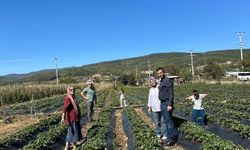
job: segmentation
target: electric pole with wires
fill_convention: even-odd
[[[243,72],[244,69],[243,56],[243,44],[242,40],[243,34],[246,32],[237,32],[235,33],[239,36],[240,44],[239,42],[240,47],[241,59],[241,68]]]
[[[193,57],[196,55],[193,55],[192,49],[190,52],[191,63],[191,67],[192,79],[194,82],[194,77],[195,73],[194,75],[194,70]]]

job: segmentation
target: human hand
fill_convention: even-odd
[[[151,108],[148,108],[148,113],[151,114],[152,110]]]
[[[168,106],[167,109],[167,111],[172,111],[173,107],[172,109],[172,106]]]
[[[65,120],[63,117],[61,120],[61,124],[64,124]]]

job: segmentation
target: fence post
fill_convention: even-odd
[[[30,112],[31,116],[33,116],[33,95],[32,93],[31,105]]]

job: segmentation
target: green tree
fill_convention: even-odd
[[[246,54],[244,57],[244,62],[243,63],[245,68],[244,71],[250,71],[250,54]]]
[[[133,74],[124,74],[120,76],[118,80],[120,80],[118,81],[124,85],[135,85],[136,82],[135,77]]]
[[[165,71],[171,75],[179,75],[181,71],[180,68],[183,66],[178,65],[170,64],[165,67]]]
[[[189,68],[187,68],[183,69],[180,73],[180,76],[184,79],[182,80],[188,81],[192,79],[192,77],[191,72]]]
[[[210,62],[206,65],[208,66],[205,66],[204,70],[205,76],[207,79],[213,79],[219,81],[220,81],[221,78],[223,74],[223,71],[220,67],[220,66],[212,62]]]

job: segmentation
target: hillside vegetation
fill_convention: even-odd
[[[62,81],[71,79],[72,82],[76,80],[73,79],[78,77],[85,78],[97,73],[103,75],[108,75],[113,74],[119,76],[123,74],[135,74],[136,67],[137,69],[139,77],[143,76],[140,71],[148,70],[148,62],[150,62],[151,70],[155,70],[158,66],[162,66],[171,74],[175,75],[179,75],[188,74],[184,72],[190,72],[190,53],[172,52],[170,53],[157,53],[139,57],[109,61],[86,65],[79,67],[75,67],[65,68],[59,69],[59,76]],[[230,71],[239,69],[241,64],[240,59],[240,50],[219,50],[215,51],[211,51],[204,53],[194,53],[194,63],[195,67],[203,66],[211,62],[217,64],[219,64],[223,71]],[[9,83],[14,83],[35,82],[54,81],[56,78],[54,70],[41,70],[43,71],[33,72],[28,74],[24,74],[18,75],[19,74],[12,75],[8,75],[0,78],[0,84]],[[244,55],[246,71],[250,69],[250,49],[244,49]],[[231,64],[224,64],[228,61],[231,61]]]

